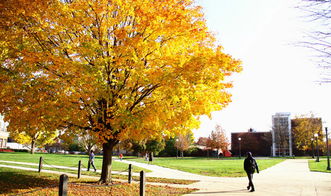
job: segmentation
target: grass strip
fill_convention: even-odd
[[[331,170],[327,170],[327,160],[325,159],[320,159],[320,162],[316,162],[315,160],[309,160],[308,162],[310,171],[319,172],[331,173]]]
[[[160,157],[154,159],[152,164],[168,168],[176,169],[182,171],[203,175],[209,176],[224,177],[243,177],[247,175],[243,169],[243,165],[244,159],[216,159],[191,157],[177,158]],[[279,163],[286,159],[271,159],[258,159],[256,160],[259,166],[259,170],[263,170]],[[141,158],[133,158],[129,160],[144,163],[145,161]]]

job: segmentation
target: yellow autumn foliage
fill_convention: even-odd
[[[215,44],[215,38],[208,30],[200,7],[191,0],[37,0],[2,0],[0,4],[0,50],[0,112],[6,116],[6,120],[10,122],[9,131],[18,130],[27,125],[45,130],[55,130],[59,129],[69,132],[84,130],[93,131],[104,145],[105,155],[120,141],[128,138],[135,139],[179,134],[181,125],[189,129],[198,127],[197,116],[208,115],[213,111],[223,109],[231,100],[227,89],[232,86],[226,77],[241,70],[240,62],[222,51],[222,47]],[[102,180],[108,179],[107,174],[102,173]],[[18,116],[22,117],[25,121],[20,121]]]

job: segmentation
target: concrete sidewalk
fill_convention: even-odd
[[[267,196],[271,195],[292,196],[331,196],[331,173],[310,172],[308,168],[308,161],[300,159],[290,159],[265,170],[260,172],[260,174],[254,174],[254,183],[256,191],[252,193],[246,190],[246,186],[248,185],[248,178],[236,178],[216,179],[212,181],[209,181],[205,179],[197,183],[188,186],[193,188],[198,188],[198,191],[189,195],[241,195],[250,195]]]
[[[304,159],[288,159],[283,162],[254,175],[254,179],[253,181],[255,185],[256,191],[252,193],[247,191],[246,187],[248,184],[248,179],[245,177],[236,178],[222,177],[212,177],[199,175],[148,164],[129,161],[122,161],[131,164],[151,170],[153,171],[146,176],[155,177],[161,177],[192,180],[199,180],[199,182],[187,186],[187,188],[196,188],[200,190],[189,195],[233,195],[250,195],[267,196],[271,195],[292,196],[331,196],[331,173],[310,172],[308,166],[308,160]]]
[[[123,162],[124,163],[131,164],[134,166],[136,166],[147,169],[153,171],[151,172],[146,173],[146,177],[158,177],[174,179],[194,180],[199,180],[206,177],[208,178],[212,178],[213,177],[203,176],[187,172],[185,172],[173,169],[163,167],[151,164],[124,160],[119,160],[115,159],[115,161]]]
[[[46,164],[44,163],[43,165],[43,170],[45,170],[44,168],[49,168],[64,169],[73,170],[77,171],[78,169],[78,164],[77,167],[71,167],[55,165]],[[3,163],[15,164],[29,166],[39,166],[39,164],[35,163],[20,162],[12,161],[8,161],[0,160],[0,164]],[[112,174],[127,175],[128,175],[128,171],[126,170],[124,171],[112,171]],[[138,176],[141,174],[134,172],[132,172],[132,175],[134,176]],[[87,168],[84,168],[83,164],[81,170],[82,171],[87,171]],[[18,166],[17,165],[17,169],[26,168],[28,167],[20,167]],[[99,169],[98,168],[96,172],[101,173],[101,170]],[[6,167],[11,165],[0,165],[1,168],[1,166]],[[93,171],[93,168],[90,168],[90,171]],[[38,172],[38,169],[35,169],[31,171],[33,171],[37,170]],[[16,166],[11,166],[12,168],[16,167]],[[51,170],[46,170],[48,171],[53,171]]]

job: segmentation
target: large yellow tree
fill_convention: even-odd
[[[323,135],[322,126],[322,119],[317,117],[312,113],[308,114],[307,114],[299,116],[292,120],[292,130],[294,141],[294,143],[297,149],[301,150],[306,151],[313,148],[312,146],[318,139],[318,144],[322,144],[324,139]],[[316,139],[315,134],[319,135]]]
[[[200,115],[208,115],[213,111],[221,109],[231,101],[227,88],[231,88],[231,83],[227,82],[226,77],[241,70],[240,62],[222,52],[222,47],[216,45],[214,37],[208,30],[200,7],[196,6],[192,0],[22,0],[2,0],[0,4],[0,90],[0,112],[4,114],[9,124],[15,119],[15,111],[27,111],[21,115],[37,116],[40,123],[34,124],[34,127],[47,126],[48,130],[60,129],[70,132],[89,130],[95,134],[103,146],[103,164],[100,182],[108,183],[111,179],[111,161],[113,147],[120,141],[129,138],[137,140],[147,137],[157,137],[180,134],[180,127],[192,128],[198,125],[196,117]],[[19,130],[20,122],[13,127],[9,126],[8,130]],[[35,110],[33,114],[28,113]]]

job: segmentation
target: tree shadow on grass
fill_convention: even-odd
[[[6,169],[6,171],[1,171],[1,167],[0,169],[0,194],[13,194],[22,193],[34,190],[35,189],[40,189],[42,188],[58,186],[59,181],[55,177],[51,177],[46,174],[47,175],[41,175],[41,174],[29,171],[21,171]]]

